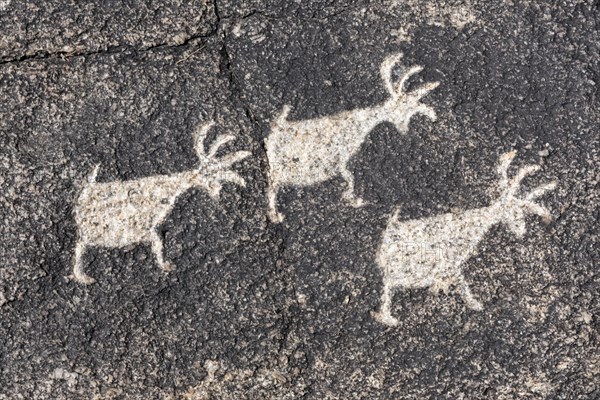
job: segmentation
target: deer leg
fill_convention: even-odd
[[[157,232],[153,232],[150,239],[151,243],[152,251],[154,254],[161,269],[166,272],[170,272],[174,269],[174,265],[171,262],[165,261],[163,257],[164,247],[162,239],[159,236]]]
[[[422,104],[419,105],[419,106],[415,108],[415,113],[417,113],[423,115],[427,117],[432,121],[436,121],[437,117],[436,113],[432,107]]]
[[[447,279],[439,278],[434,281],[434,282],[429,288],[430,292],[433,294],[437,295],[441,292],[445,293],[443,294],[448,294],[451,283],[452,282]]]
[[[277,197],[279,186],[269,183],[267,189],[268,211],[268,216],[270,220],[274,223],[279,223],[283,221],[284,217],[281,213],[278,212],[277,207]]]
[[[354,207],[360,207],[365,205],[367,203],[362,199],[354,194],[354,178],[351,172],[344,166],[343,166],[340,172],[341,175],[346,182],[347,186],[346,190],[342,193],[342,198]]]
[[[483,308],[482,304],[475,298],[471,292],[470,288],[461,273],[457,281],[459,291],[462,298],[466,305],[471,309],[477,311],[481,311]]]
[[[85,284],[91,284],[95,282],[95,279],[89,276],[83,272],[82,263],[82,258],[85,251],[85,244],[79,241],[76,243],[75,250],[74,262],[73,275],[74,279],[79,282]]]
[[[373,314],[374,318],[378,321],[386,325],[391,326],[398,326],[399,321],[391,315],[391,305],[393,294],[393,287],[390,283],[386,283],[384,286],[382,295],[381,299],[381,303],[379,312]]]

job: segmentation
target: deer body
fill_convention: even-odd
[[[271,124],[271,133],[265,141],[265,146],[269,165],[268,210],[269,218],[274,222],[281,222],[284,216],[277,211],[277,195],[280,188],[287,185],[305,186],[321,182],[339,175],[347,182],[347,188],[342,197],[353,206],[360,206],[365,203],[354,194],[354,178],[347,166],[351,158],[357,153],[368,135],[378,124],[388,121],[394,124],[401,134],[407,133],[410,120],[414,114],[421,113],[435,121],[435,112],[429,107],[420,103],[420,98],[438,86],[437,82],[427,84],[410,93],[404,93],[404,86],[409,77],[423,69],[418,66],[410,67],[398,82],[392,82],[391,77],[393,68],[400,59],[400,54],[386,58],[381,67],[381,73],[390,95],[389,99],[383,103],[373,107],[344,111],[335,115],[302,121],[288,121],[290,106],[284,106],[283,111]]]
[[[393,326],[399,322],[391,315],[391,303],[394,290],[398,288],[430,288],[433,293],[442,290],[446,293],[451,285],[455,284],[468,308],[481,311],[482,305],[474,298],[462,272],[462,264],[470,258],[485,235],[496,224],[505,224],[517,237],[521,237],[526,233],[525,213],[534,213],[549,221],[550,213],[546,208],[535,204],[532,200],[555,187],[555,183],[546,184],[535,189],[522,199],[515,196],[520,181],[527,175],[538,170],[539,166],[526,166],[509,182],[506,170],[516,153],[512,152],[502,155],[499,170],[502,177],[500,187],[504,193],[490,206],[457,213],[450,213],[422,219],[399,221],[397,212],[390,218],[383,234],[381,244],[375,260],[383,275],[384,286],[381,301],[381,310],[374,316],[382,323]]]
[[[135,180],[110,182],[96,182],[97,166],[84,185],[78,198],[74,211],[78,232],[73,273],[75,279],[85,284],[93,283],[94,279],[85,274],[82,269],[82,257],[87,246],[120,247],[137,243],[150,243],[159,265],[166,272],[173,268],[172,264],[163,258],[163,242],[156,229],[165,219],[172,210],[178,197],[193,187],[201,188],[208,192],[212,198],[218,199],[222,182],[227,181],[244,186],[245,182],[236,172],[227,169],[234,163],[248,156],[249,152],[244,151],[232,153],[220,159],[214,157],[220,146],[234,139],[233,135],[217,138],[209,153],[205,155],[203,142],[212,124],[208,123],[197,131],[195,147],[200,162],[197,169],[166,175],[152,176]]]
[[[104,183],[90,182],[85,185],[78,199],[78,205],[96,204],[93,208],[79,206],[75,210],[75,219],[78,226],[85,227],[92,225],[102,228],[97,230],[82,230],[80,238],[89,245],[110,246],[123,246],[140,241],[141,238],[149,237],[156,226],[161,224],[173,208],[178,197],[192,187],[202,187],[201,175],[191,172],[184,172],[171,175],[162,175],[122,182],[108,182]],[[112,232],[108,236],[103,232]]]
[[[385,268],[388,279],[393,282],[393,286],[416,288],[444,286],[459,277],[460,273],[455,262],[457,255],[462,260],[466,260],[471,257],[475,249],[475,244],[480,242],[489,229],[498,222],[494,206],[480,209],[469,210],[459,214],[449,213],[419,220],[399,221],[396,216],[392,217],[384,234],[378,256],[378,264]]]

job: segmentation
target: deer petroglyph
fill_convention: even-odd
[[[399,221],[397,210],[387,223],[377,255],[376,261],[383,274],[383,288],[380,309],[375,315],[376,319],[387,325],[394,326],[398,324],[398,320],[391,315],[391,305],[394,289],[399,288],[430,288],[432,292],[447,291],[450,285],[455,285],[467,307],[476,310],[481,310],[482,306],[474,297],[463,275],[461,267],[473,254],[478,244],[493,225],[502,223],[520,239],[526,232],[526,214],[535,214],[540,216],[547,222],[552,218],[548,209],[535,203],[535,199],[556,187],[555,181],[536,188],[522,198],[516,196],[520,183],[524,177],[540,169],[538,165],[529,165],[522,168],[509,180],[507,170],[516,153],[512,151],[501,156],[498,167],[500,196],[494,203],[487,207],[469,210],[458,214],[450,213],[422,219]]]
[[[74,209],[78,235],[75,251],[73,274],[74,279],[85,284],[93,283],[94,279],[84,273],[82,267],[82,256],[88,246],[119,247],[137,243],[149,243],[160,267],[167,272],[173,268],[171,263],[164,260],[162,239],[156,230],[173,208],[178,197],[192,187],[203,188],[213,199],[218,200],[222,184],[228,181],[245,187],[244,179],[229,168],[235,163],[249,156],[249,151],[239,151],[217,158],[216,154],[221,146],[236,138],[231,135],[224,135],[217,137],[206,153],[204,143],[213,121],[198,128],[194,135],[194,146],[199,162],[196,169],[167,175],[152,176],[136,180],[109,182],[95,182],[99,166],[97,165],[84,184]]]
[[[402,76],[396,81],[392,80],[393,70],[401,58],[401,53],[386,57],[380,68],[381,77],[390,96],[384,103],[368,108],[345,111],[335,115],[301,121],[288,121],[289,106],[284,106],[282,112],[271,124],[271,133],[265,141],[265,147],[269,165],[267,198],[268,202],[268,214],[271,221],[280,223],[283,219],[283,215],[277,211],[277,193],[282,186],[307,186],[340,176],[346,181],[347,186],[342,198],[358,208],[365,202],[354,194],[354,178],[347,165],[352,156],[356,154],[369,133],[379,124],[387,121],[393,123],[400,133],[406,134],[412,116],[419,113],[435,121],[436,115],[432,108],[420,102],[421,98],[438,86],[439,82],[430,82],[410,92],[405,92],[405,86],[409,78],[422,70],[422,66],[413,66],[402,70]]]

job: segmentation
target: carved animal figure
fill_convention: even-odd
[[[507,170],[516,153],[512,151],[501,156],[498,168],[500,176],[499,188],[502,194],[494,203],[487,207],[469,210],[461,213],[450,213],[428,218],[403,221],[398,220],[398,210],[389,220],[377,256],[376,261],[383,274],[383,290],[380,309],[375,318],[385,324],[393,326],[398,324],[398,320],[391,315],[391,305],[394,289],[399,288],[422,288],[429,287],[432,292],[447,291],[450,285],[456,285],[463,300],[470,309],[481,310],[482,306],[473,296],[460,268],[473,254],[479,243],[492,226],[502,223],[520,239],[526,232],[525,214],[535,214],[540,216],[547,222],[552,218],[549,210],[532,201],[546,192],[555,188],[556,182],[549,183],[536,188],[522,198],[516,196],[522,178],[540,169],[536,164],[522,167],[512,179],[508,179]]]
[[[82,271],[82,257],[87,246],[119,247],[142,242],[150,243],[153,252],[161,269],[168,272],[173,268],[172,264],[163,258],[163,242],[156,229],[172,210],[178,197],[192,187],[198,187],[206,190],[213,199],[218,200],[222,182],[232,182],[245,187],[245,180],[235,172],[229,169],[233,164],[249,156],[249,151],[235,152],[217,159],[216,154],[220,147],[234,139],[233,135],[223,135],[215,139],[208,152],[205,152],[204,141],[214,123],[210,122],[198,128],[195,133],[195,149],[199,162],[196,169],[167,175],[152,176],[136,180],[109,182],[95,182],[99,165],[91,173],[80,194],[74,209],[78,235],[76,246],[73,273],[74,279],[82,283],[90,284],[96,281]]]
[[[432,108],[420,102],[421,98],[438,86],[438,82],[428,83],[410,92],[405,92],[405,84],[410,77],[423,69],[419,65],[404,69],[399,81],[393,82],[392,77],[393,69],[401,58],[401,53],[386,58],[379,69],[389,95],[388,101],[368,108],[345,111],[335,115],[302,121],[287,121],[290,109],[288,105],[284,106],[280,115],[272,122],[270,135],[265,141],[266,152],[269,166],[268,181],[268,213],[270,220],[277,223],[283,221],[283,215],[277,211],[277,195],[280,188],[288,185],[305,186],[321,182],[340,175],[348,185],[342,197],[352,205],[358,207],[365,202],[354,194],[354,179],[347,165],[352,156],[356,154],[369,133],[377,125],[386,121],[393,123],[398,131],[403,134],[407,132],[411,117],[419,112],[433,120],[437,117]]]

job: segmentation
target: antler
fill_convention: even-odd
[[[527,176],[539,170],[541,168],[537,165],[528,165],[520,168],[513,178],[509,180],[507,171],[512,161],[516,155],[516,151],[514,150],[504,154],[500,158],[497,170],[500,177],[499,188],[507,195],[514,196],[517,191],[522,180]]]
[[[557,185],[556,181],[555,181],[539,186],[533,190],[522,200],[520,200],[524,209],[525,209],[530,213],[538,215],[542,218],[545,223],[549,223],[552,218],[550,211],[545,207],[533,202],[533,200],[541,196],[546,192],[555,189]]]
[[[402,53],[397,53],[389,56],[385,58],[380,67],[380,73],[381,77],[385,84],[386,88],[391,95],[394,95],[396,91],[395,92],[394,84],[392,80],[393,69],[403,56]]]
[[[500,175],[500,179],[499,188],[507,195],[514,196],[517,191],[522,180],[527,176],[539,171],[540,167],[539,165],[527,165],[519,169],[513,178],[509,180],[508,177],[508,168],[517,154],[516,150],[512,150],[507,153],[502,154],[498,163],[498,175]]]
[[[204,146],[204,142],[211,128],[215,125],[215,121],[210,121],[202,125],[197,127],[197,128],[193,135],[194,143],[194,148],[197,155],[200,160],[204,161],[206,155]]]
[[[500,176],[499,189],[504,192],[508,187],[508,169],[513,160],[517,154],[515,150],[513,150],[504,154],[500,156],[497,171]]]
[[[195,134],[195,149],[200,162],[201,168],[206,168],[210,170],[212,174],[216,175],[217,181],[227,181],[235,183],[245,188],[246,181],[237,173],[229,169],[234,164],[246,158],[252,154],[248,151],[239,151],[227,154],[217,159],[216,155],[221,147],[235,139],[234,135],[227,134],[218,136],[211,145],[207,153],[204,149],[204,143],[209,131],[214,125],[214,121],[211,121],[198,128]],[[216,190],[217,195],[220,188],[219,184]]]
[[[439,84],[439,82],[429,82],[409,93],[405,93],[405,86],[409,78],[423,70],[422,66],[417,65],[410,67],[405,71],[403,71],[401,76],[397,82],[392,82],[393,69],[400,60],[402,56],[402,53],[397,53],[387,57],[381,65],[380,70],[381,76],[390,95],[396,98],[403,95],[407,95],[415,98],[418,100],[436,88]]]
[[[509,180],[507,171],[516,154],[514,150],[501,155],[497,169],[498,173],[501,177],[499,187],[503,192],[505,196],[514,197],[519,188],[521,181],[527,176],[539,170],[539,165],[528,165],[520,168],[513,178]],[[537,204],[532,201],[541,196],[546,192],[552,190],[557,186],[557,181],[539,186],[534,189],[523,199],[517,199],[522,207],[530,213],[539,215],[547,223],[551,218],[550,211],[545,207]]]
[[[555,189],[557,185],[557,181],[554,181],[547,184],[539,186],[530,192],[525,198],[525,200],[530,201],[542,196],[545,192],[550,191]]]
[[[516,175],[511,179],[508,185],[509,194],[514,196],[518,190],[521,182],[525,177],[535,172],[536,172],[540,169],[539,165],[526,165],[518,170]]]
[[[229,154],[220,158],[215,157],[220,148],[236,138],[234,135],[228,134],[218,136],[211,145],[207,153],[204,149],[204,142],[211,128],[215,125],[214,121],[211,121],[199,127],[194,134],[195,150],[198,157],[204,163],[208,162],[219,165],[224,168],[228,168],[233,164],[249,156],[251,153],[247,151],[240,151]]]
[[[214,158],[214,157],[220,148],[231,141],[235,139],[235,136],[229,134],[225,134],[225,135],[218,136],[210,147],[208,153],[208,158]]]

